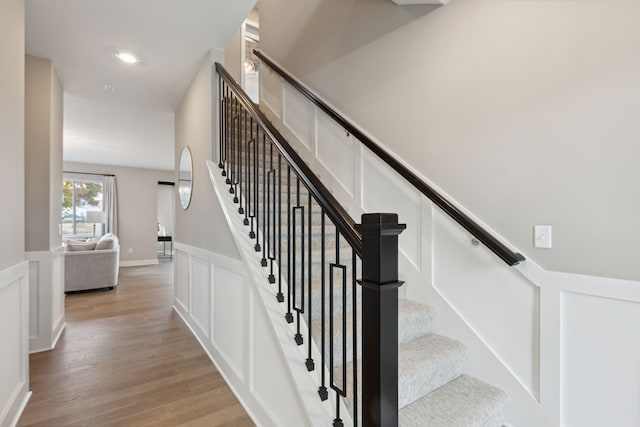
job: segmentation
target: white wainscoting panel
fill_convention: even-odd
[[[607,426],[631,427],[640,425],[640,303],[577,293],[565,292],[562,297],[562,349],[562,376],[563,425],[572,427]]]
[[[366,212],[392,212],[398,214],[399,222],[407,224],[407,228],[399,237],[399,248],[419,272],[422,268],[422,245],[424,240],[422,230],[421,194],[403,180],[393,171],[388,168],[375,156],[367,150],[363,150],[362,161],[362,206]]]
[[[283,98],[282,91],[282,79],[275,73],[266,67],[262,67],[260,74],[260,100],[261,104],[265,104],[275,115],[279,119],[283,117],[282,110],[283,105],[282,98]]]
[[[200,329],[200,331],[206,338],[210,338],[211,286],[211,266],[209,261],[195,257],[191,257],[191,275],[190,286],[191,291],[190,306],[190,313],[193,320]]]
[[[40,335],[40,279],[39,275],[40,271],[40,262],[32,260],[33,261],[29,261],[29,287],[30,291],[29,306],[30,320],[29,322],[30,342],[38,339]]]
[[[33,251],[24,253],[29,261],[30,317],[29,325],[30,335],[30,353],[52,350],[65,326],[64,295],[64,247],[61,246],[51,251]]]
[[[471,245],[471,236],[459,230],[459,226],[441,212],[434,214],[433,251],[434,286],[487,343],[533,396],[539,396],[539,293],[537,287],[524,279],[517,271],[506,268],[493,260],[494,255],[484,247]]]
[[[239,377],[244,379],[243,368],[247,354],[244,344],[245,339],[239,339],[238,331],[244,331],[248,316],[246,288],[247,282],[243,276],[221,266],[215,266],[214,270],[215,284],[214,282],[213,339],[220,352]],[[231,329],[229,325],[235,325]]]
[[[185,312],[189,313],[190,301],[189,295],[190,289],[190,258],[188,254],[184,252],[176,252],[174,256],[174,293],[175,303]]]
[[[354,142],[350,135],[341,127],[323,113],[318,112],[316,119],[317,132],[316,141],[316,156],[321,165],[328,170],[344,190],[352,197],[355,195],[355,186],[356,178],[354,173],[355,167],[355,147]]]
[[[273,385],[281,381],[279,377],[280,373],[287,370],[286,361],[272,344],[277,338],[269,326],[266,316],[262,313],[258,313],[254,318],[255,350],[255,367],[253,377],[253,386],[263,405],[274,413],[281,414],[281,419],[284,425],[295,425],[296,420],[305,419],[305,415],[301,410],[301,406],[298,402],[300,397],[288,390],[282,395],[273,392]],[[301,352],[299,362],[304,357]],[[275,362],[277,366],[273,366]]]
[[[175,309],[189,327],[254,421],[261,426],[278,426],[321,425],[316,422],[309,422],[292,381],[290,367],[284,362],[285,358],[279,346],[282,338],[273,333],[273,308],[264,308],[264,291],[256,291],[250,278],[249,267],[242,261],[176,242],[174,262],[175,276]],[[288,334],[286,341],[295,351],[300,351]],[[210,324],[211,333],[209,338],[201,325]],[[279,307],[273,295],[269,295],[269,302],[272,306]],[[256,261],[250,265],[263,274],[263,270]],[[191,304],[184,304],[178,300],[180,294],[183,300],[191,298]],[[282,314],[278,312],[277,319],[287,327]],[[269,287],[265,275],[260,285]],[[300,363],[298,368],[307,376],[305,367]],[[207,300],[207,304],[201,304],[198,299]],[[207,313],[202,312],[207,307]]]
[[[0,427],[7,427],[15,425],[29,397],[29,328],[29,263],[25,261],[0,272],[0,415]]]
[[[65,305],[64,282],[64,254],[63,252],[53,257],[51,262],[52,280],[52,309],[53,333],[56,341],[62,331],[62,325],[64,325],[65,319]],[[56,333],[56,329],[60,329],[60,333]],[[52,346],[55,347],[55,340]]]
[[[284,99],[283,122],[303,145],[308,149],[312,149],[312,140],[314,121],[314,109],[312,104],[308,103],[304,97],[296,90],[287,85],[284,90]]]

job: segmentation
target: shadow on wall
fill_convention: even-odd
[[[305,19],[301,17],[298,25],[299,35],[291,34],[290,40],[297,40],[285,57],[279,59],[298,75],[303,76],[364,46],[427,14],[439,9],[441,5],[422,5],[400,6],[388,0],[351,0],[337,2],[317,1],[317,6],[313,13]]]

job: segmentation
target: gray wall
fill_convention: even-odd
[[[181,208],[179,201],[176,202],[176,241],[236,258],[239,257],[234,241],[210,181],[206,160],[216,160],[217,156],[213,150],[214,140],[212,120],[215,124],[216,117],[212,101],[217,85],[212,85],[212,68],[213,60],[209,54],[200,67],[175,113],[176,171],[179,164],[183,148],[188,145],[191,150],[193,158],[193,192],[190,205],[186,211]],[[221,61],[221,54],[214,60]]]
[[[103,174],[112,174],[116,176],[118,211],[118,235],[120,243],[120,261],[132,261],[153,260],[157,258],[157,181],[174,181],[174,173],[170,171],[82,163],[64,162],[64,170],[74,172],[85,172]],[[129,249],[134,250],[130,254]]]
[[[385,0],[346,0],[342,2],[266,0],[260,2],[261,47],[411,166],[546,269],[620,278],[640,279],[637,244],[640,234],[637,160],[640,156],[640,129],[637,125],[640,108],[640,2],[544,2],[533,0],[454,1],[443,7],[399,7]],[[536,223],[553,225],[553,250],[533,249],[532,228]]]
[[[0,87],[0,180],[3,184],[0,190],[0,200],[2,200],[2,209],[0,215],[0,234],[4,240],[0,248],[0,271],[24,260],[25,227],[24,222],[24,75],[25,42],[24,35],[24,2],[20,0],[3,0],[0,4],[0,57],[2,61]]]
[[[45,251],[60,246],[61,240],[58,227],[61,209],[60,185],[62,178],[62,124],[63,104],[61,84],[50,60],[30,56],[26,56],[25,63],[25,207],[25,250],[30,251]]]
[[[50,199],[50,210],[52,214],[49,219],[50,223],[50,240],[49,244],[52,249],[61,245],[60,222],[60,215],[62,207],[62,199],[60,195],[60,188],[62,179],[63,163],[63,118],[64,114],[63,99],[63,88],[59,78],[53,67],[51,77],[52,81],[51,102],[51,134],[50,157],[50,174],[51,178],[49,183],[50,191],[49,195]]]

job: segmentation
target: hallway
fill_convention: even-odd
[[[51,427],[84,426],[253,426],[251,420],[199,344],[172,308],[173,263],[167,262],[156,266],[130,267],[120,269],[119,286],[112,291],[100,291],[67,295],[66,300],[66,328],[54,350],[30,356],[30,388],[33,394],[18,425]]]

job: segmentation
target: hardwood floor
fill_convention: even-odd
[[[54,350],[30,356],[30,382],[33,393],[18,426],[237,426],[250,426],[254,424],[193,336],[172,308],[172,263],[162,263],[157,266],[121,268],[119,286],[113,290],[71,294],[66,297],[66,328]]]

